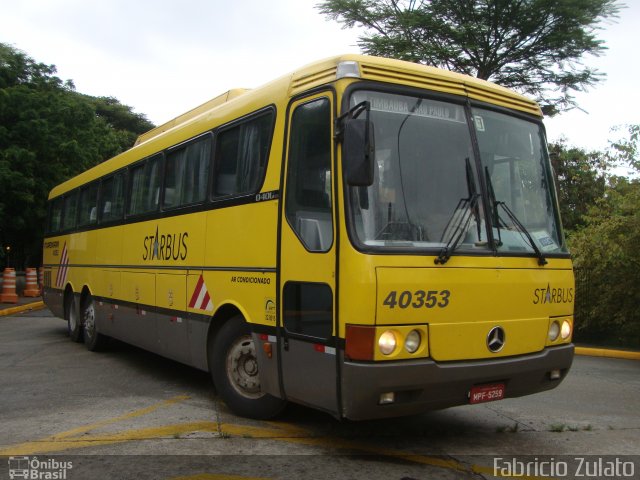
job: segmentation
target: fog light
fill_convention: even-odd
[[[380,351],[385,355],[390,355],[395,350],[397,342],[395,336],[393,332],[389,330],[387,330],[379,337],[378,344]]]
[[[570,337],[572,328],[570,322],[566,320],[564,320],[562,325],[561,332],[561,336],[563,340],[567,340]]]
[[[554,342],[558,337],[560,333],[560,326],[557,321],[555,321],[550,325],[548,335],[549,341]]]
[[[384,404],[390,404],[395,402],[395,392],[387,392],[381,394],[379,400],[379,404],[383,405]]]
[[[406,351],[412,354],[416,352],[420,346],[421,341],[421,337],[420,332],[416,330],[411,330],[407,336],[404,344]]]
[[[550,379],[553,380],[557,380],[561,378],[561,372],[559,369],[555,369],[550,372]]]

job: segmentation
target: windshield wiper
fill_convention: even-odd
[[[447,243],[440,251],[438,257],[434,259],[434,263],[443,265],[448,261],[455,250],[466,234],[470,223],[478,203],[479,194],[473,194],[468,198],[464,198],[459,201],[453,214],[445,228],[442,238],[449,237]],[[449,231],[453,232],[447,236]]]
[[[534,251],[538,259],[538,265],[543,266],[547,264],[548,262],[528,231],[524,225],[519,220],[511,209],[502,201],[498,201],[496,198],[488,168],[485,165],[485,175],[491,201],[492,215],[493,222],[497,229],[498,235],[497,247],[502,245],[500,230],[501,226],[501,223],[504,228],[509,228],[500,216],[498,209],[501,207],[515,226],[516,226],[520,233],[528,242]]]
[[[461,199],[458,203],[444,230],[441,241],[448,237],[447,244],[441,249],[438,256],[434,261],[435,264],[444,264],[448,261],[458,245],[466,233],[471,220],[472,215],[476,222],[477,228],[478,242],[481,238],[481,227],[479,219],[478,200],[479,198],[473,177],[473,172],[469,157],[465,158],[465,171],[467,187],[469,197]],[[450,230],[450,226],[453,231],[451,234],[447,235]]]

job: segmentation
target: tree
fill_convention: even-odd
[[[557,143],[549,145],[549,149],[558,187],[558,196],[563,226],[568,234],[584,225],[584,219],[589,207],[604,196],[607,179],[607,172],[610,167],[607,155],[597,151],[588,152],[578,147],[568,147],[565,141],[561,140]]]
[[[620,126],[613,129],[615,131],[626,129],[627,136],[614,141],[610,141],[610,150],[609,154],[613,162],[621,166],[626,166],[636,171],[636,174],[640,173],[640,124]]]
[[[616,18],[621,7],[613,0],[325,0],[316,5],[320,12],[329,18],[343,23],[345,28],[360,27],[365,29],[359,40],[360,48],[367,54],[396,58],[447,69],[491,81],[534,97],[539,101],[546,115],[551,115],[577,106],[572,93],[583,90],[598,83],[605,75],[581,64],[584,54],[601,55],[606,49],[602,41],[596,38],[600,23],[608,19]]]
[[[603,342],[610,342],[638,348],[640,341],[640,252],[640,182],[621,177],[613,177],[605,196],[596,202],[585,217],[585,227],[572,235],[569,240],[577,276],[576,317],[577,334],[587,340]]]
[[[134,114],[129,107],[120,104],[114,99],[94,98],[75,92],[72,82],[65,82],[55,76],[55,66],[38,63],[25,54],[8,45],[0,44],[0,241],[3,247],[10,246],[12,253],[12,266],[23,267],[25,260],[34,266],[40,256],[48,193],[53,186],[129,148],[133,143],[137,135],[154,127],[142,115]]]
[[[576,270],[576,310],[577,334],[587,340],[601,342],[610,342],[636,348],[640,346],[640,252],[640,180],[636,177],[640,174],[639,143],[640,125],[626,126],[628,136],[612,142],[609,151],[602,154],[609,165],[627,165],[636,172],[632,177],[609,176],[603,195],[590,205],[580,221],[584,225],[570,235],[569,240]]]

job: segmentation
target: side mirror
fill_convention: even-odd
[[[343,154],[343,170],[347,184],[351,186],[362,186],[366,187],[372,185],[374,181],[375,149],[373,124],[367,120],[358,118],[345,119],[344,127]]]

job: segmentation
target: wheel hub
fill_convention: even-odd
[[[258,398],[263,395],[260,389],[260,385],[258,373],[259,369],[253,342],[249,334],[239,338],[233,343],[229,349],[227,357],[227,374],[233,387],[242,395],[249,398]]]

